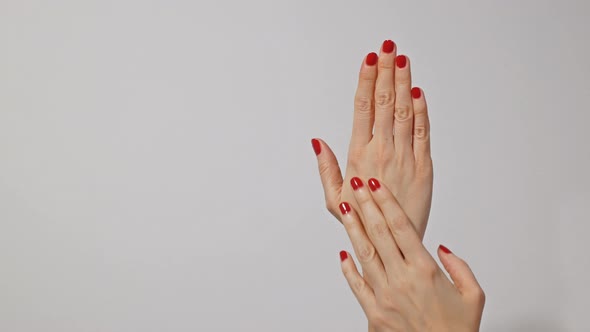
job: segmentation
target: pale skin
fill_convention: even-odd
[[[353,197],[359,209],[355,211],[347,201],[340,204],[341,220],[348,234],[363,271],[363,277],[358,271],[352,257],[345,251],[341,251],[342,270],[353,292],[364,311],[369,322],[369,330],[377,332],[393,332],[397,331],[412,332],[473,332],[479,330],[485,299],[484,293],[468,265],[444,246],[439,247],[438,256],[453,282],[450,281],[423,245],[409,218],[391,192],[373,178],[367,180],[368,185],[364,185],[364,180],[353,178],[350,187],[353,192]]]
[[[341,201],[350,201],[356,209],[351,189],[347,186],[342,186],[353,176],[382,178],[383,185],[390,189],[410,218],[420,237],[423,238],[429,215],[432,197],[433,170],[430,149],[430,129],[426,102],[423,91],[419,88],[412,88],[410,62],[405,55],[396,56],[397,48],[392,41],[384,41],[379,56],[370,53],[363,61],[359,75],[359,81],[354,101],[353,125],[347,160],[345,176],[343,177],[335,156],[327,144],[321,139],[312,140],[318,159],[319,172],[324,190],[327,209],[339,220],[338,205]]]
[[[318,159],[318,165],[328,210],[346,226],[363,269],[363,277],[359,274],[351,259],[343,260],[343,270],[369,320],[369,331],[444,331],[448,326],[453,331],[477,331],[483,308],[483,293],[466,264],[451,253],[440,256],[444,266],[450,273],[455,285],[449,281],[429,254],[423,248],[416,262],[409,256],[405,256],[395,242],[396,235],[408,234],[420,244],[426,230],[432,199],[433,169],[430,148],[430,127],[426,102],[422,89],[412,86],[410,62],[407,56],[397,56],[397,46],[390,40],[384,42],[378,55],[373,53],[366,56],[361,66],[358,85],[354,101],[353,126],[344,178],[336,158],[327,144],[322,139],[313,139],[312,143]],[[400,226],[411,226],[412,233],[386,228],[392,225],[375,222],[379,219],[375,211],[363,209],[357,198],[358,194],[348,183],[355,177],[359,179],[379,178],[382,191],[389,193],[397,206],[398,214],[406,219]],[[375,234],[389,238],[389,251],[374,250],[383,242],[370,242]],[[351,213],[344,213],[339,202],[348,202]],[[389,265],[401,273],[389,275],[385,272]],[[441,311],[443,305],[460,308],[456,311]],[[352,236],[360,234],[362,229],[365,238],[364,242]],[[356,220],[357,227],[350,230],[352,218]],[[369,229],[364,223],[365,219],[369,221]],[[464,284],[478,286],[470,288]]]

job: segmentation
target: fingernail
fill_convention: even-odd
[[[366,56],[366,63],[368,66],[372,66],[376,64],[378,59],[378,57],[376,53],[372,52]]]
[[[419,99],[421,96],[421,89],[417,87],[413,87],[411,90],[411,94],[414,99]]]
[[[439,244],[439,248],[445,253],[448,254],[452,253],[451,250],[448,249],[448,248],[441,244],[440,246]]]
[[[401,69],[405,67],[407,63],[407,57],[404,55],[400,55],[396,57],[396,66]]]
[[[385,40],[383,43],[382,48],[383,52],[388,53],[392,53],[395,47],[395,43],[391,40]]]
[[[341,261],[343,261],[347,259],[348,257],[348,255],[346,251],[340,251],[340,257]]]
[[[356,177],[353,177],[351,180],[351,184],[353,189],[356,190],[364,186],[360,178]]]
[[[321,145],[318,139],[312,139],[312,144],[315,154],[318,155],[321,153]]]
[[[374,178],[372,178],[368,181],[370,189],[373,191],[375,191],[380,188],[380,184],[378,180]]]
[[[346,202],[342,202],[339,206],[340,210],[342,214],[348,214],[351,210],[350,205]]]

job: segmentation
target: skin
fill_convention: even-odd
[[[364,277],[360,275],[354,262],[348,253],[341,255],[343,272],[353,292],[368,318],[370,330],[377,332],[391,332],[398,331],[413,332],[434,331],[471,332],[479,330],[485,299],[485,295],[468,265],[457,256],[439,247],[438,256],[453,282],[450,281],[423,245],[409,218],[391,192],[383,186],[376,189],[365,185],[353,191],[353,198],[360,210],[343,211],[341,218],[363,270]]]
[[[357,208],[350,186],[342,186],[354,176],[381,178],[384,186],[391,190],[412,222],[421,239],[424,235],[430,211],[432,196],[433,170],[430,149],[430,129],[426,102],[422,89],[420,98],[412,98],[410,60],[403,69],[396,66],[396,46],[391,53],[384,52],[382,46],[377,65],[367,65],[366,57],[360,69],[358,86],[354,101],[354,110],[352,134],[349,147],[345,176],[343,177],[334,153],[323,140],[318,139],[322,151],[317,155],[319,171],[324,191],[327,209],[339,220],[338,204],[342,201],[349,201]]]

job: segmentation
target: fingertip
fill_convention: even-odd
[[[441,251],[446,254],[452,254],[452,251],[445,246],[441,244],[440,244],[438,248]]]
[[[343,250],[341,250],[339,254],[339,255],[341,262],[343,262],[348,259],[348,255],[347,251]]]
[[[321,144],[319,139],[314,138],[310,140],[314,151],[317,157],[321,152]]]
[[[418,87],[413,87],[411,90],[411,95],[413,99],[420,99],[422,95],[422,90]]]

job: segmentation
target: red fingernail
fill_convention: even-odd
[[[341,261],[343,261],[347,259],[348,257],[348,255],[346,251],[340,251],[340,257]]]
[[[351,210],[350,205],[346,202],[342,202],[339,206],[340,210],[342,214],[348,214]]]
[[[318,155],[321,153],[321,146],[319,140],[315,139],[312,139],[312,144],[315,154]]]
[[[374,178],[372,178],[368,181],[370,189],[373,191],[375,191],[380,188],[380,184],[378,180]]]
[[[413,87],[411,90],[411,94],[414,99],[419,99],[421,96],[421,89],[417,87]]]
[[[439,248],[445,253],[448,254],[452,253],[451,250],[448,249],[448,248],[441,244],[440,246],[439,244]]]
[[[391,40],[386,40],[383,42],[382,49],[384,53],[392,53],[395,47],[395,43]]]
[[[407,63],[407,57],[404,55],[400,55],[396,57],[396,63],[397,67],[401,69],[405,67]]]
[[[372,66],[376,64],[378,59],[378,57],[376,53],[372,52],[366,56],[366,63],[368,66]]]
[[[351,180],[351,184],[354,190],[356,190],[364,186],[360,178],[356,177],[353,177]]]

